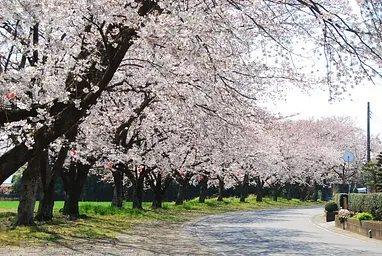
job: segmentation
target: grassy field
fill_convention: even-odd
[[[80,212],[84,217],[75,221],[69,221],[67,217],[58,212],[64,206],[62,201],[55,202],[54,210],[55,216],[52,221],[44,222],[36,222],[36,226],[30,227],[14,227],[14,223],[18,205],[18,201],[0,201],[0,244],[5,245],[27,246],[32,245],[40,245],[51,243],[69,244],[73,242],[77,239],[114,239],[120,233],[130,230],[132,226],[144,223],[149,223],[154,220],[159,220],[165,222],[185,222],[207,214],[214,214],[232,211],[241,211],[272,208],[299,207],[318,205],[323,204],[320,202],[302,202],[298,200],[290,200],[280,199],[276,202],[268,198],[264,198],[263,202],[256,202],[256,197],[250,196],[245,203],[240,203],[238,198],[227,198],[222,202],[217,202],[216,198],[206,200],[206,203],[200,204],[197,199],[188,201],[181,205],[177,206],[173,203],[163,203],[163,209],[154,210],[150,209],[151,203],[143,203],[144,210],[133,210],[131,202],[125,202],[122,209],[120,209],[110,206],[110,202],[80,202]]]

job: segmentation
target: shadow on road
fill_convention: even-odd
[[[209,216],[201,219],[197,222],[191,223],[185,227],[185,232],[194,238],[198,238],[198,242],[204,246],[215,249],[217,255],[331,255],[341,253],[348,255],[372,255],[368,250],[358,249],[349,250],[345,247],[337,246],[316,233],[295,228],[293,226],[295,222],[291,222],[290,227],[287,222],[293,220],[298,220],[306,216],[302,215],[301,211],[294,211],[290,209],[284,210],[278,210],[262,211],[225,214],[218,216]]]

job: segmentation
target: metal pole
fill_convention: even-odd
[[[368,168],[370,160],[370,102],[367,102],[367,161],[366,165]],[[369,185],[368,187],[367,185],[366,190],[366,194],[368,191]],[[370,189],[371,191],[371,186]]]
[[[369,166],[370,158],[370,102],[368,102],[367,105],[367,166]]]

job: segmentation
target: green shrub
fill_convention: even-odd
[[[371,213],[365,212],[363,212],[356,215],[356,216],[359,221],[364,220],[371,220],[373,219],[373,215]]]
[[[366,212],[370,213],[374,216],[374,220],[382,220],[382,193],[376,193],[360,194],[362,193],[355,194],[353,193],[349,195],[349,207],[351,211],[358,212]]]
[[[327,212],[333,212],[338,210],[338,205],[334,202],[328,202],[327,204],[326,202],[325,209]]]

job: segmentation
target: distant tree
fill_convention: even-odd
[[[12,194],[16,196],[19,196],[21,192],[21,182],[23,169],[21,169],[13,175],[11,183],[12,183],[11,191],[11,195]]]
[[[364,176],[366,180],[367,180],[366,185],[370,186],[372,189],[376,189],[376,192],[382,192],[382,153],[380,153],[377,157],[376,162],[369,162],[368,166],[361,166],[362,170],[364,170],[365,171]]]

